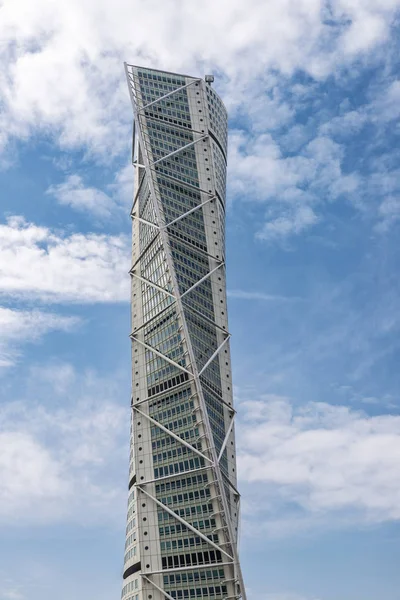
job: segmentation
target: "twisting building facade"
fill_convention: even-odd
[[[136,172],[132,213],[133,232],[131,277],[132,281],[132,417],[128,506],[122,600],[246,599],[237,550],[240,502],[236,479],[235,436],[225,282],[225,212],[227,133],[227,114],[224,105],[211,86],[212,76],[205,80],[126,64],[125,69],[134,112],[133,154],[132,159]]]

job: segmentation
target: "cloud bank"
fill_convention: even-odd
[[[126,409],[114,402],[115,395],[121,394],[120,379],[117,373],[113,379],[104,379],[97,373],[89,371],[77,373],[71,365],[52,365],[47,368],[32,369],[29,384],[29,398],[16,401],[3,400],[0,409],[0,478],[2,482],[0,493],[0,521],[4,524],[40,524],[71,520],[84,523],[97,523],[104,518],[110,523],[120,519],[126,498],[126,490],[121,488],[121,465],[126,466],[127,446],[129,423],[129,404]]]
[[[62,331],[67,332],[73,330],[80,322],[79,317],[63,316],[38,310],[28,311],[9,309],[11,308],[0,307],[0,368],[9,367],[15,364],[19,356],[18,345],[39,340],[45,334],[52,331]]]
[[[52,131],[62,147],[86,146],[95,154],[116,155],[123,147],[129,119],[128,100],[122,75],[122,60],[186,72],[199,72],[212,68],[224,74],[226,91],[231,103],[238,104],[249,83],[264,76],[271,69],[286,75],[302,70],[316,78],[323,78],[373,50],[378,53],[381,44],[386,42],[399,6],[399,0],[338,0],[329,4],[322,0],[272,0],[266,4],[257,0],[249,0],[245,5],[239,0],[216,2],[205,0],[199,12],[198,4],[191,2],[182,3],[177,0],[149,2],[118,0],[111,5],[107,0],[89,0],[83,4],[74,0],[63,6],[51,0],[38,0],[33,7],[29,0],[21,0],[1,6],[0,32],[2,65],[7,65],[0,79],[0,97],[4,108],[1,131],[3,146],[8,136],[26,139],[34,130]]]
[[[78,233],[69,235],[27,222],[21,217],[13,217],[0,226],[0,296],[41,300],[48,302],[123,302],[129,300],[129,249],[128,240],[123,236],[114,236]]]
[[[278,506],[284,511],[289,505],[297,507],[293,519],[293,529],[299,519],[312,521],[315,516],[315,526],[321,518],[328,524],[328,520],[352,515],[354,522],[375,523],[400,520],[400,489],[398,483],[400,476],[400,415],[369,416],[365,413],[343,406],[315,402],[300,406],[293,406],[287,398],[265,396],[255,400],[246,400],[240,403],[239,410],[242,420],[241,426],[238,430],[239,439],[238,456],[239,472],[243,481],[252,485],[247,487],[251,509],[256,510],[258,522],[263,518],[267,529],[278,515],[274,512]]]

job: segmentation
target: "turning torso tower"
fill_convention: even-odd
[[[124,565],[122,600],[246,599],[237,550],[240,498],[237,488],[234,420],[226,293],[225,248],[225,206],[227,139],[227,114],[224,105],[211,86],[212,76],[206,76],[205,80],[125,64],[125,68],[134,112],[133,163],[136,172],[132,213],[133,233],[131,279],[132,333],[132,409],[128,511]]]

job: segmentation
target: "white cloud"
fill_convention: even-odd
[[[63,316],[51,313],[42,312],[38,310],[26,311],[0,307],[0,368],[12,366],[18,358],[17,346],[30,341],[36,341],[48,332],[58,330],[65,331],[69,331],[79,323],[80,319],[73,317]]]
[[[129,297],[129,248],[127,239],[123,236],[113,236],[90,234],[79,234],[65,235],[31,223],[26,223],[21,217],[11,217],[6,224],[0,225],[0,295],[4,295],[58,302],[114,302],[127,301]]]
[[[354,411],[347,407],[320,403],[310,403],[304,406],[292,406],[288,399],[265,396],[256,400],[247,400],[240,403],[239,412],[243,422],[238,429],[239,441],[238,461],[242,480],[252,485],[247,487],[250,497],[250,507],[258,506],[257,524],[264,517],[266,527],[274,526],[283,517],[282,528],[293,531],[305,519],[308,525],[317,525],[321,519],[326,523],[336,518],[352,515],[353,523],[358,520],[366,523],[400,520],[400,491],[397,483],[400,476],[400,417],[395,415],[369,416],[363,412]],[[289,505],[297,507],[297,512],[291,521],[291,512],[275,513],[276,509],[283,510]]]
[[[111,521],[119,516],[126,491],[121,488],[121,474],[120,465],[125,463],[128,450],[129,406],[125,409],[115,403],[114,398],[120,385],[118,375],[112,380],[103,379],[98,373],[77,374],[69,365],[62,365],[64,384],[62,389],[54,385],[48,376],[50,369],[58,381],[56,364],[46,369],[38,369],[33,371],[29,387],[34,396],[24,401],[2,401],[0,409],[0,478],[2,482],[0,493],[0,520],[4,523],[38,523],[72,519],[81,522],[91,522],[104,517]],[[72,377],[65,381],[65,367]]]
[[[390,24],[385,19],[383,14],[380,15],[376,10],[370,11],[362,9],[361,3],[357,2],[352,5],[358,5],[359,10],[357,22],[353,22],[344,34],[341,41],[344,54],[351,55],[355,55],[371,48],[386,38]],[[348,2],[343,1],[337,3],[342,5],[345,11],[348,6]],[[391,2],[391,6],[395,6],[395,2]]]
[[[235,94],[235,104],[229,107],[231,117],[239,116],[241,119],[245,119],[250,125],[252,130],[257,133],[276,130],[288,125],[294,120],[296,113],[296,107],[285,96],[287,90],[282,84],[282,78],[275,75],[268,74],[257,81],[257,85],[251,85]]]
[[[246,135],[242,132],[235,130],[230,137],[230,153],[229,168],[231,189],[234,196],[248,198],[260,201],[265,201],[280,195],[285,191],[295,189],[299,185],[309,181],[315,174],[315,164],[307,158],[299,156],[294,158],[290,157],[285,159],[282,154],[278,144],[268,133],[255,136]]]
[[[359,109],[361,110],[348,110],[341,115],[323,123],[320,128],[320,133],[324,135],[350,136],[354,136],[355,134],[359,133],[368,120],[368,114],[366,110]]]
[[[64,182],[57,185],[53,185],[47,190],[47,194],[54,196],[60,204],[71,206],[72,208],[83,211],[88,211],[100,217],[109,217],[112,215],[114,204],[111,198],[101,190],[91,187],[85,187],[82,178],[77,175],[70,175]]]
[[[118,0],[111,4],[106,0],[89,0],[83,4],[75,0],[62,4],[49,0],[37,0],[34,11],[29,0],[20,1],[3,5],[0,29],[2,62],[4,68],[0,77],[0,93],[4,107],[3,145],[6,141],[5,134],[25,138],[35,131],[52,131],[62,146],[88,146],[92,152],[107,156],[119,154],[127,144],[130,115],[129,102],[123,79],[122,60],[199,74],[214,68],[226,77],[226,90],[240,100],[244,88],[271,69],[289,75],[299,68],[316,77],[324,77],[388,40],[390,27],[399,5],[399,0],[371,0],[367,1],[340,0],[330,3],[330,14],[326,15],[326,3],[322,0],[275,0],[263,4],[256,0],[250,0],[245,4],[240,0],[215,2],[204,0],[200,12],[197,6],[172,0],[166,3],[159,0],[150,4],[135,0]],[[287,110],[283,103],[279,108],[282,117]]]
[[[24,596],[21,591],[19,587],[9,584],[7,580],[3,580],[3,585],[7,586],[4,590],[0,590],[0,600],[23,600]]]
[[[319,137],[311,142],[305,127],[297,124],[277,142],[267,133],[290,125],[313,85],[288,85],[293,74],[301,70],[316,78],[323,78],[360,59],[376,60],[380,44],[390,41],[390,26],[400,4],[400,0],[370,1],[340,0],[327,4],[322,0],[273,0],[264,6],[257,0],[251,0],[246,5],[240,0],[203,3],[201,12],[186,4],[174,10],[176,0],[148,5],[140,1],[117,0],[112,6],[104,0],[81,3],[75,0],[61,6],[53,0],[39,0],[34,14],[27,0],[2,7],[0,29],[2,61],[6,67],[0,78],[0,98],[4,105],[2,146],[6,144],[6,135],[24,139],[37,132],[51,133],[56,143],[63,148],[79,147],[108,162],[129,152],[131,111],[122,66],[123,60],[155,67],[197,73],[216,70],[221,75],[217,84],[232,114],[244,116],[251,125],[252,136],[237,131],[232,134],[230,159],[231,189],[234,195],[273,203],[274,210],[268,209],[265,227],[259,231],[259,238],[281,240],[308,230],[322,219],[315,205],[325,198],[351,197],[356,206],[361,181],[358,173],[344,174],[341,169],[341,147],[327,137],[359,130],[367,118],[366,111],[353,110],[322,126]],[[132,173],[129,167],[120,170],[115,180],[103,190],[84,183],[79,174],[70,174],[64,182],[52,186],[49,190],[61,203],[106,219],[131,201]],[[385,112],[389,119],[397,114],[398,82],[393,82],[387,96],[378,103],[375,112]],[[229,29],[229,37],[220,33]],[[292,156],[301,147],[300,155]]]
[[[108,193],[98,188],[85,185],[82,177],[76,174],[68,175],[66,179],[61,183],[49,187],[46,193],[54,197],[62,205],[66,205],[80,212],[86,212],[102,220],[110,220],[123,216],[127,217],[129,209],[133,199],[133,190],[134,172],[131,164],[128,164],[116,172],[116,174],[113,182],[105,186]]]
[[[7,340],[34,339],[40,337],[49,330],[54,329],[63,329],[68,330],[79,322],[79,319],[72,317],[65,317],[50,313],[46,313],[35,310],[31,311],[13,310],[8,308],[0,307],[0,326],[2,339]]]
[[[270,240],[283,240],[292,235],[297,235],[301,233],[318,222],[318,217],[310,206],[305,205],[303,206],[292,207],[284,211],[281,215],[266,222],[261,230],[257,234],[258,239]]]
[[[125,211],[127,205],[131,205],[133,201],[133,193],[134,171],[131,162],[130,162],[117,171],[114,182],[108,186],[112,194],[117,198],[118,202],[122,205]]]
[[[351,104],[348,99],[343,101],[339,108],[340,114],[322,123],[319,127],[320,135],[351,139],[362,131],[363,127],[367,124],[377,126],[377,131],[382,132],[387,124],[398,119],[400,112],[400,81],[387,77],[380,81],[378,89],[372,85],[369,91],[370,102],[359,106],[356,108],[351,108]],[[381,151],[377,160],[383,155]],[[393,122],[391,126],[393,129]]]
[[[55,504],[60,497],[67,495],[68,486],[63,479],[60,467],[47,450],[42,447],[40,443],[27,434],[18,432],[0,432],[0,441],[1,454],[0,463],[0,471],[2,483],[2,488],[0,494],[0,505],[3,516],[9,517],[10,513],[19,514],[30,508],[30,504],[33,498],[38,504],[46,502]],[[26,501],[24,493],[26,489],[30,490],[31,501]]]
[[[380,220],[376,226],[375,230],[381,233],[385,233],[394,223],[400,221],[400,197],[394,197],[390,196],[385,198],[382,202],[379,207],[379,212]]]
[[[400,112],[400,80],[394,80],[384,92],[380,98],[376,100],[374,107],[376,115],[376,119],[384,121],[392,121],[398,119]]]
[[[229,168],[231,193],[236,200],[266,203],[265,223],[256,234],[259,239],[284,241],[291,236],[300,234],[309,229],[320,221],[323,204],[343,198],[355,204],[363,179],[356,170],[348,174],[343,171],[344,146],[325,135],[318,135],[302,146],[296,155],[288,154],[284,150],[290,138],[290,131],[283,139],[283,146],[268,133],[251,135],[237,130],[232,133],[230,141],[230,159]],[[305,140],[305,134],[301,131],[301,137]]]

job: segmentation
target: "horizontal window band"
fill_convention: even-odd
[[[123,579],[125,579],[129,577],[131,575],[141,570],[141,563],[140,561],[136,563],[127,568],[123,575]]]
[[[225,163],[227,163],[227,157],[225,152],[221,144],[215,135],[209,130],[208,132],[209,136],[213,139],[218,146],[222,153],[225,159]]]
[[[153,395],[159,394],[161,392],[167,392],[172,389],[189,381],[189,377],[187,373],[183,373],[172,378],[162,382],[148,389],[148,396],[149,400]]]

